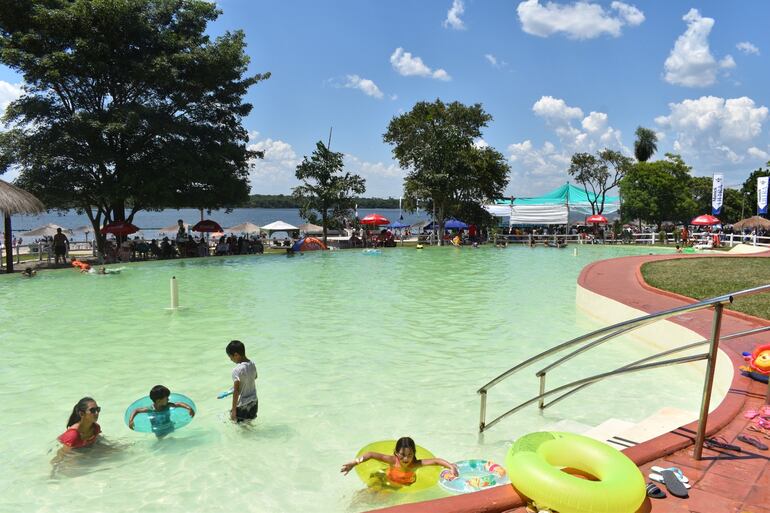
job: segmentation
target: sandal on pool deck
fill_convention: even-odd
[[[728,443],[723,437],[711,438],[704,440],[704,446],[714,449],[718,448],[737,452],[741,452],[742,450],[740,446],[735,445]]]
[[[669,470],[673,472],[683,483],[688,483],[689,479],[685,476],[681,469],[677,467],[669,467],[665,468],[658,466],[652,466],[650,469],[652,472],[659,473],[664,470]],[[663,481],[658,481],[661,482]]]
[[[650,473],[648,477],[653,481],[660,483],[664,483],[664,477],[659,473]],[[691,485],[686,481],[681,478],[685,477],[678,474],[674,473],[676,477],[682,484],[686,489],[690,489]],[[671,470],[669,469],[661,469],[664,470]]]
[[[671,470],[663,470],[661,473],[666,487],[669,493],[675,497],[684,498],[688,498],[689,494],[684,484],[676,476]]]
[[[760,450],[764,451],[768,450],[768,446],[760,441],[755,437],[741,434],[737,438],[738,440],[751,445],[755,447]]]
[[[658,486],[653,483],[648,483],[646,489],[646,493],[648,497],[656,499],[662,499],[666,497],[666,493],[661,490]]]
[[[758,433],[762,435],[765,438],[770,439],[770,432],[768,432],[768,430],[753,425],[749,425],[748,427],[747,425],[747,430],[753,431]]]

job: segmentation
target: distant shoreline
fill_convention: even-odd
[[[237,208],[300,208],[300,203],[291,195],[281,195],[250,195],[249,201],[244,205]],[[395,209],[399,208],[399,198],[381,198],[373,197],[371,198],[356,198],[354,202],[359,208],[372,209]]]

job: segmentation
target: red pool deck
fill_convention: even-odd
[[[752,350],[757,343],[767,343],[768,336],[764,334],[721,342],[720,347],[732,360],[736,369],[728,395],[709,416],[707,435],[724,437],[728,442],[743,447],[740,453],[704,448],[702,461],[695,460],[692,455],[697,421],[622,451],[638,465],[646,477],[651,466],[676,466],[682,469],[692,484],[689,499],[680,499],[670,496],[660,500],[647,499],[638,513],[770,513],[770,451],[760,451],[736,439],[740,433],[752,434],[770,445],[770,441],[746,429],[750,422],[743,417],[743,412],[764,404],[767,385],[746,378],[737,371],[738,366],[744,364],[741,352]],[[580,286],[600,295],[648,313],[672,308],[695,302],[691,299],[651,287],[642,280],[640,269],[644,262],[680,258],[702,258],[706,255],[650,255],[611,259],[592,263],[584,268],[578,280]],[[524,502],[513,487],[499,487],[486,491],[381,509],[377,513],[515,513],[524,512]],[[689,313],[669,319],[709,339],[713,311],[709,309]],[[726,310],[722,322],[722,334],[768,325],[768,321]],[[745,256],[770,256],[770,252]]]

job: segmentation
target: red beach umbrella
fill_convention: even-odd
[[[372,225],[377,226],[390,224],[390,221],[388,219],[381,215],[374,213],[375,214],[370,214],[361,219],[360,223],[366,225]]]
[[[720,220],[712,215],[705,214],[696,217],[691,221],[690,225],[703,226],[709,226],[718,224],[722,224]]]
[[[194,225],[192,228],[193,231],[202,232],[224,232],[223,228],[219,224],[212,220],[202,220]]]
[[[138,232],[139,228],[129,222],[123,221],[116,221],[104,226],[101,230],[101,234],[112,234],[116,236],[124,236],[132,234]]]
[[[588,216],[586,219],[586,223],[595,224],[607,224],[608,220],[603,216],[599,214],[595,214],[595,215]]]

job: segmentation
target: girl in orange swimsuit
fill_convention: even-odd
[[[397,440],[393,455],[388,455],[375,452],[367,452],[354,460],[343,465],[341,469],[342,474],[346,474],[357,465],[370,459],[375,459],[389,465],[383,476],[384,485],[392,487],[408,486],[416,482],[416,470],[422,466],[439,465],[451,470],[456,475],[458,474],[457,467],[453,464],[441,458],[432,458],[419,460],[415,459],[416,447],[415,442],[409,437],[403,437]]]

